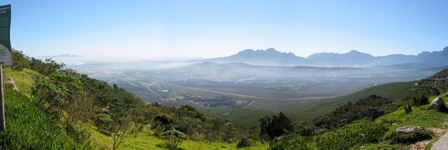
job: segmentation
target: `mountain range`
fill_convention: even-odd
[[[395,54],[384,56],[375,56],[355,50],[342,54],[336,53],[316,53],[304,58],[291,53],[280,52],[272,48],[264,50],[256,50],[248,49],[241,51],[237,54],[226,57],[207,59],[206,62],[221,63],[227,63],[236,62],[245,63],[253,65],[272,66],[303,66],[326,67],[364,67],[387,66],[412,67],[424,68],[429,66],[434,67],[443,67],[448,66],[448,46],[443,49],[444,50],[432,52],[423,52],[417,55],[411,55]]]

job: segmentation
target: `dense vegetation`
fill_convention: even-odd
[[[361,99],[353,104],[350,102],[347,104],[339,107],[335,110],[329,114],[317,118],[313,121],[316,126],[321,128],[332,129],[336,129],[348,124],[352,123],[353,121],[367,119],[373,120],[385,113],[389,113],[395,111],[399,106],[392,103],[393,102],[383,97],[372,95],[364,99]]]
[[[6,130],[0,132],[0,149],[89,149],[91,148],[86,141],[90,135],[82,130],[75,129],[70,125],[62,122],[51,115],[41,110],[37,107],[33,105],[27,97],[18,92],[8,88],[4,88],[5,98],[5,114],[7,123],[6,124]]]
[[[436,134],[428,130],[422,131],[418,130],[411,133],[405,133],[395,132],[395,129],[399,126],[417,125],[432,129],[436,131],[446,128],[447,124],[444,123],[448,117],[446,110],[436,109],[428,105],[430,100],[438,96],[447,100],[445,92],[448,92],[447,80],[437,80],[433,78],[418,80],[418,85],[406,89],[406,98],[393,101],[387,99],[376,95],[372,95],[364,99],[361,99],[354,104],[350,103],[337,108],[333,112],[317,118],[313,122],[315,127],[333,130],[322,134],[325,130],[321,130],[312,134],[301,134],[289,133],[281,136],[285,139],[270,143],[270,149],[349,149],[363,147],[367,144],[366,148],[371,149],[383,148],[392,149],[403,147],[407,147],[411,144],[424,140],[432,139]],[[444,78],[448,77],[447,68],[432,77]],[[300,129],[313,128],[313,126],[304,127],[298,128]],[[378,113],[372,116],[372,111]],[[380,117],[386,113],[387,115]],[[434,142],[434,139],[429,142]],[[441,107],[446,108],[446,106]]]
[[[65,69],[64,65],[49,59],[43,61],[38,59],[26,57],[22,52],[13,51],[13,59],[16,65],[10,68],[15,71],[20,71],[26,69],[32,69],[40,74],[33,76],[33,83],[30,89],[31,102],[42,111],[52,115],[74,131],[85,132],[84,128],[90,124],[96,125],[97,131],[112,138],[113,143],[109,148],[116,149],[130,135],[136,136],[141,131],[149,124],[154,132],[153,135],[160,137],[167,137],[162,133],[171,133],[166,131],[175,130],[186,135],[192,140],[201,141],[207,141],[236,142],[249,137],[254,138],[258,137],[258,131],[256,127],[238,125],[223,119],[207,117],[193,107],[192,106],[184,105],[178,108],[174,107],[167,107],[156,104],[147,104],[138,99],[135,95],[115,85],[109,85],[105,82],[94,79],[70,69]],[[77,137],[78,142],[82,143],[90,137]]]

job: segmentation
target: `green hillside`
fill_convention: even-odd
[[[406,90],[414,86],[415,82],[397,82],[378,86],[372,87],[350,94],[334,98],[327,99],[299,104],[290,106],[283,106],[283,112],[293,121],[310,121],[314,119],[319,116],[323,115],[332,111],[337,107],[348,103],[349,102],[354,102],[367,97],[374,94],[388,98],[392,100],[398,100],[403,99],[406,95]],[[259,118],[265,116],[269,116],[279,113],[277,112],[263,110],[249,109],[223,108],[211,107],[206,107],[201,105],[189,104],[196,107],[200,111],[205,114],[209,116],[225,118],[230,120],[230,121],[246,125],[259,125]],[[164,105],[169,106],[179,106],[186,103],[172,101],[164,104]]]
[[[5,84],[6,123],[7,127],[5,131],[0,131],[0,149],[143,149],[235,149],[241,140],[250,141],[243,149],[267,149],[268,144],[262,144],[258,135],[258,129],[254,127],[247,127],[224,119],[207,116],[189,105],[182,105],[178,108],[161,106],[156,104],[150,105],[143,102],[133,94],[115,85],[111,86],[105,82],[94,79],[70,69],[64,68],[65,64],[60,64],[50,59],[42,60],[27,57],[20,52],[13,50],[13,59],[20,66],[4,67],[4,78],[12,78],[15,84]],[[177,133],[184,134],[184,142],[173,145],[171,141],[180,139]],[[172,136],[167,133],[176,133]]]
[[[27,97],[18,92],[11,89],[4,89],[5,98],[5,104],[6,130],[0,132],[0,149],[91,149],[91,147],[76,140],[76,136],[80,133],[75,131],[70,126],[59,120],[55,119],[53,115],[44,112],[31,103],[31,100]]]
[[[319,116],[323,115],[332,111],[337,107],[348,103],[349,102],[354,102],[362,98],[365,98],[371,95],[378,95],[393,100],[399,100],[405,98],[407,94],[406,94],[408,89],[414,86],[414,82],[399,82],[395,83],[391,83],[383,85],[372,87],[350,94],[334,98],[326,99],[318,101],[300,104],[294,106],[286,107],[285,114],[290,117],[294,121],[301,121],[303,120],[310,121]]]
[[[435,87],[445,86],[445,88],[441,90],[441,94],[437,95],[429,96],[426,104],[413,106],[408,110],[403,106],[393,112],[375,119],[374,121],[366,120],[365,117],[359,120],[335,130],[326,132],[322,134],[311,136],[302,136],[290,138],[270,144],[270,149],[343,149],[424,149],[430,149],[433,143],[440,139],[447,130],[448,126],[447,122],[448,118],[447,106],[448,94],[447,82],[431,82],[424,83],[423,87],[429,85]],[[408,134],[395,132],[395,129],[406,126],[421,126],[427,130],[421,131],[417,131]],[[438,96],[445,100],[445,109],[438,109],[429,105],[429,102]],[[406,99],[402,102],[408,103],[414,98]],[[414,87],[409,91],[414,91],[420,87]],[[330,114],[339,114],[333,112]],[[352,104],[355,105],[363,105],[361,104]]]

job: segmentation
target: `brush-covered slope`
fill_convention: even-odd
[[[6,130],[4,131],[0,131],[0,149],[91,149],[90,145],[79,143],[75,136],[77,135],[76,131],[72,130],[70,126],[65,124],[50,114],[44,112],[34,105],[29,98],[16,91],[7,88],[4,89]]]
[[[319,116],[323,115],[332,111],[337,107],[348,103],[349,102],[355,102],[360,99],[365,98],[371,95],[376,95],[384,97],[394,101],[395,100],[399,100],[407,96],[406,92],[410,88],[414,86],[414,82],[396,82],[398,83],[393,83],[372,87],[350,94],[334,98],[326,99],[318,101],[301,104],[299,104],[294,107],[291,107],[284,113],[288,116],[294,121],[306,120],[310,121],[314,119]]]

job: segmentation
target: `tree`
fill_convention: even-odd
[[[172,126],[172,121],[171,123],[172,118],[170,121],[171,116],[170,116],[166,114],[162,114],[157,116],[153,119],[151,128],[154,130],[154,135],[159,136],[162,132],[167,130],[168,129]]]
[[[12,69],[16,71],[20,71],[24,69],[22,68],[29,68],[30,64],[30,58],[24,54],[23,53],[22,51],[18,51],[13,48],[12,51],[12,56],[13,66],[11,66]]]
[[[271,133],[269,132],[271,132],[270,127],[271,127],[272,117],[268,116],[264,116],[266,117],[260,118],[259,123],[260,121],[260,130],[261,128],[260,135],[261,139],[267,139]]]
[[[266,133],[268,135],[270,139],[274,139],[276,137],[280,136],[284,134],[286,129],[287,130],[289,131],[292,129],[291,122],[281,111],[279,115],[280,116],[275,116],[275,115],[271,117],[267,116],[264,117],[259,120],[261,122],[260,126],[261,130],[260,135],[263,139]]]
[[[82,83],[79,79],[72,76],[65,75],[61,73],[52,73],[48,79],[41,79],[35,83],[32,87],[32,95],[34,98],[36,104],[42,108],[55,113],[57,116],[62,117],[63,112],[70,110],[76,110],[71,108],[78,106],[82,101],[86,99],[86,94],[82,90]],[[70,115],[81,115],[77,113],[87,113],[78,111],[76,112],[70,112]]]
[[[30,69],[34,70],[40,73],[44,76],[48,76],[55,72],[59,71],[66,66],[65,65],[64,63],[58,63],[55,61],[51,59],[45,59],[45,61],[39,60],[41,59],[31,58]]]
[[[180,114],[181,112],[184,115],[191,116],[189,117],[197,118],[201,119],[202,122],[206,121],[206,119],[203,113],[200,112],[196,110],[193,106],[187,105],[183,105],[178,109]]]
[[[176,149],[183,141],[188,139],[188,136],[185,134],[177,130],[169,130],[162,133],[162,139],[164,139],[169,148]]]
[[[293,130],[298,134],[302,136],[308,136],[312,135],[313,131],[317,128],[311,123],[306,121],[303,121],[299,122],[295,122],[293,125],[294,130],[293,128]]]

